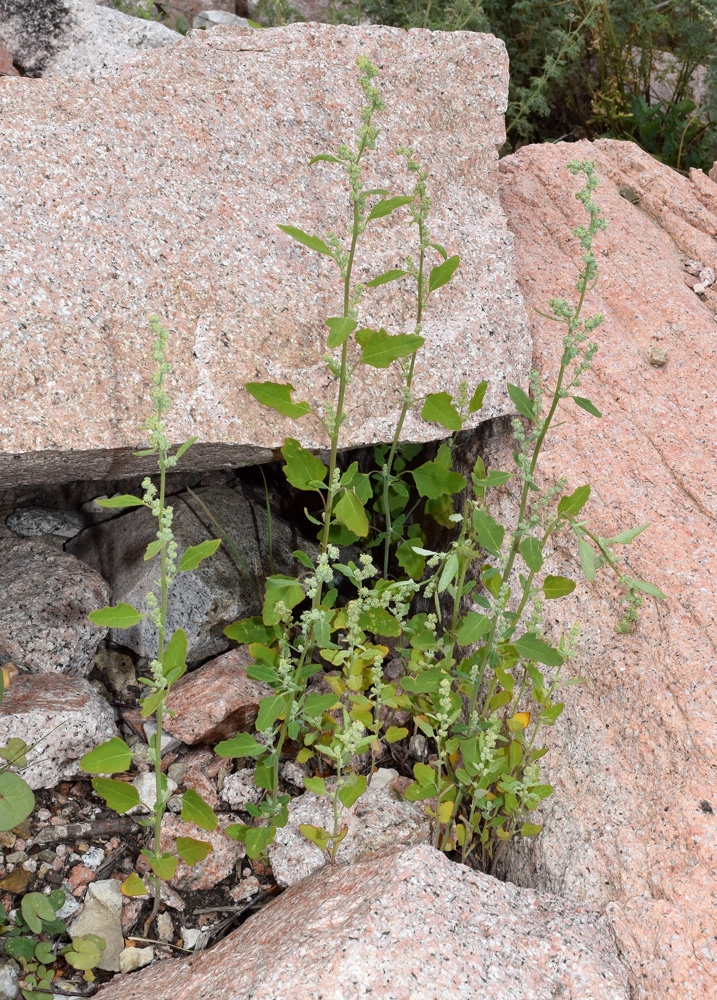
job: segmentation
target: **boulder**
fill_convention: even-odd
[[[119,978],[100,991],[101,1000],[142,1000],[149,995],[191,1000],[210,996],[222,1000],[364,1000],[444,1000],[450,998],[491,1000],[627,1000],[630,991],[615,946],[602,929],[595,915],[568,901],[501,882],[456,863],[426,845],[391,849],[373,854],[349,866],[331,866],[293,886],[214,947],[187,960],[169,961],[147,971]]]
[[[603,537],[651,521],[651,527],[626,550],[630,573],[653,582],[667,594],[666,602],[647,598],[635,633],[616,635],[621,593],[605,569],[588,585],[568,541],[553,550],[547,570],[579,581],[573,596],[550,603],[550,628],[556,636],[576,620],[582,624],[581,655],[574,669],[587,683],[564,690],[565,712],[545,737],[551,749],[540,765],[546,781],[556,787],[537,819],[545,829],[510,852],[503,872],[512,880],[602,911],[630,975],[633,1000],[707,1000],[714,995],[717,967],[714,915],[717,910],[715,752],[717,614],[714,583],[717,572],[717,494],[715,378],[717,367],[717,293],[712,285],[699,295],[684,283],[689,270],[715,268],[717,261],[717,186],[698,170],[681,177],[629,142],[601,141],[525,147],[500,162],[501,200],[516,240],[517,268],[527,305],[545,310],[550,298],[574,295],[577,251],[568,227],[584,223],[584,211],[570,195],[579,185],[564,169],[570,159],[594,160],[601,183],[595,195],[609,225],[596,241],[600,278],[587,299],[587,315],[600,310],[606,317],[594,336],[600,345],[592,375],[585,377],[581,390],[604,414],[600,421],[571,405],[564,405],[559,419],[567,422],[545,439],[543,482],[567,474],[569,491],[591,482],[593,495],[581,515]],[[556,373],[562,348],[560,328],[531,311],[535,365],[543,374]],[[500,424],[488,441],[487,466],[511,468],[510,439]],[[664,367],[649,364],[654,343],[670,351]]]
[[[109,599],[109,587],[100,574],[75,557],[41,541],[12,538],[0,540],[0,653],[19,667],[35,673],[62,673],[86,675],[91,672],[97,650],[107,631],[92,624],[87,617],[90,612],[105,605]]]
[[[28,766],[21,771],[22,778],[34,789],[53,787],[60,781],[87,775],[79,767],[81,757],[101,743],[117,735],[112,709],[84,678],[48,674],[36,676],[24,674],[14,678],[4,694],[0,707],[0,746],[5,746],[10,738],[21,738],[30,746],[37,744],[28,755]]]
[[[168,884],[181,891],[212,890],[233,872],[245,854],[245,847],[228,836],[225,831],[228,826],[239,822],[239,817],[230,814],[219,817],[218,828],[212,831],[203,830],[193,824],[182,821],[179,816],[168,815],[163,819],[160,847],[162,851],[175,852],[176,839],[180,837],[191,838],[211,844],[212,848],[205,859],[190,866],[180,859],[174,876]]]
[[[182,36],[163,25],[134,17],[87,0],[0,0],[0,40],[10,52],[16,65],[26,77],[63,77],[87,71],[96,72],[131,63],[140,58],[143,51],[176,44]]]
[[[489,35],[307,24],[262,30],[221,27],[191,33],[175,45],[144,53],[136,64],[98,79],[53,77],[37,82],[0,81],[0,103],[5,141],[0,186],[2,274],[0,278],[0,326],[4,345],[0,426],[0,486],[154,472],[154,458],[132,456],[142,443],[153,366],[147,316],[156,312],[170,331],[169,435],[177,444],[196,434],[198,441],[182,458],[182,468],[207,469],[269,461],[289,434],[315,450],[328,446],[322,426],[310,417],[296,423],[259,405],[243,387],[249,381],[290,382],[298,398],[320,405],[336,388],[324,375],[325,320],[341,309],[342,289],[333,263],[289,238],[277,225],[291,224],[312,233],[347,232],[350,209],[343,171],[328,162],[308,167],[309,159],[355,139],[363,100],[355,59],[362,53],[382,66],[379,84],[388,108],[375,119],[381,130],[376,154],[367,158],[367,181],[404,195],[415,183],[394,147],[413,143],[430,176],[431,237],[462,260],[454,281],[435,292],[423,316],[426,342],[416,369],[415,397],[494,375],[480,419],[511,411],[504,383],[525,383],[530,357],[528,326],[512,265],[512,239],[497,199],[497,151],[503,143],[509,67],[503,43]],[[391,439],[402,398],[399,372],[359,367],[349,389],[342,443],[348,447]],[[416,256],[415,234],[405,207],[371,224],[359,248],[354,277],[363,282]],[[361,303],[361,324],[384,324],[391,333],[414,331],[415,304],[410,281],[368,289]],[[445,429],[420,420],[418,406],[405,421],[405,440],[440,439]]]
[[[188,547],[219,536],[207,510],[237,547],[246,571],[224,544],[192,572],[179,572],[169,593],[167,636],[180,627],[187,633],[187,662],[192,665],[228,649],[231,643],[223,633],[224,627],[237,619],[259,613],[263,599],[262,577],[268,575],[268,534],[265,508],[251,503],[229,488],[220,486],[197,489],[196,498],[188,493],[171,497],[174,514],[172,527],[180,556]],[[143,560],[147,544],[156,537],[156,520],[147,508],[135,508],[120,518],[96,526],[73,538],[67,547],[77,556],[101,572],[111,585],[114,604],[125,602],[146,611],[146,595],[158,575],[158,560]],[[293,560],[292,552],[307,545],[286,522],[274,516],[272,523],[274,570],[278,573],[295,573],[301,567]],[[149,619],[144,619],[130,629],[110,629],[110,640],[150,658],[157,655],[157,631]]]
[[[20,76],[13,64],[12,55],[5,45],[0,41],[0,76]]]

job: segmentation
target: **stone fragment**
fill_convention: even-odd
[[[147,50],[175,44],[182,37],[161,24],[129,16],[115,9],[109,9],[87,0],[0,0],[0,39],[11,53],[14,61],[25,76],[34,77],[66,76],[87,71],[97,72],[136,61]]]
[[[196,29],[209,29],[220,26],[235,26],[250,27],[248,20],[230,12],[218,10],[208,10],[197,15],[192,22],[192,27]]]
[[[449,998],[505,1000],[628,1000],[630,990],[614,944],[603,930],[599,917],[568,901],[504,883],[451,861],[427,845],[391,849],[367,856],[351,866],[329,866],[285,892],[209,951],[178,961],[170,961],[127,979],[116,979],[102,992],[102,1000],[143,1000],[148,994],[185,1000],[211,995],[227,1000],[365,1000],[445,1000]]]
[[[470,423],[511,410],[504,383],[526,384],[530,351],[527,321],[512,266],[512,241],[497,199],[497,151],[503,143],[509,66],[503,41],[477,33],[410,33],[393,27],[298,24],[275,29],[221,28],[192,32],[178,44],[142,55],[132,67],[92,81],[84,77],[45,79],[42,84],[5,82],[0,90],[4,142],[0,189],[4,270],[0,282],[0,325],[4,338],[0,427],[0,487],[155,472],[155,457],[133,457],[143,442],[139,427],[148,415],[151,362],[147,315],[156,312],[170,331],[169,436],[176,444],[197,435],[179,468],[203,470],[272,460],[288,434],[314,450],[328,447],[321,424],[310,418],[295,422],[261,406],[243,387],[250,381],[291,382],[297,399],[324,406],[325,318],[335,315],[342,295],[334,263],[295,242],[276,227],[289,223],[312,233],[347,232],[351,210],[342,171],[327,162],[306,167],[311,157],[354,141],[364,101],[355,60],[362,53],[381,65],[380,88],[388,108],[375,119],[381,129],[376,156],[367,157],[368,176],[396,195],[411,190],[413,181],[395,147],[415,144],[429,175],[432,238],[462,261],[454,280],[434,293],[423,316],[426,344],[418,358],[413,392],[417,400],[430,391],[458,392],[460,381],[491,375],[484,408]],[[348,389],[344,447],[391,440],[402,397],[400,372],[361,366]],[[353,273],[363,283],[417,254],[405,207],[368,227]],[[381,324],[392,333],[413,331],[416,299],[409,280],[369,290],[361,302],[361,324]],[[439,439],[444,429],[421,420],[419,406],[405,420],[405,440]]]
[[[366,854],[391,846],[407,846],[424,843],[429,839],[430,827],[425,811],[425,803],[401,801],[392,785],[384,783],[379,769],[377,787],[370,786],[367,792],[348,810],[343,813],[340,826],[348,826],[348,832],[337,853],[337,862],[342,863],[354,862]],[[324,798],[307,791],[289,803],[289,820],[286,826],[277,830],[276,838],[267,851],[273,874],[279,885],[290,886],[326,865],[327,858],[318,848],[304,837],[299,828],[302,823],[333,830],[333,808],[329,798]],[[330,787],[332,779],[327,779],[327,787]]]
[[[131,657],[116,650],[100,648],[95,655],[94,664],[101,676],[103,681],[115,696],[127,696],[127,689],[137,683],[136,671]]]
[[[199,828],[193,824],[182,821],[178,816],[172,815],[165,816],[162,827],[161,850],[174,852],[177,837],[187,837],[211,843],[212,849],[204,860],[190,867],[183,860],[179,861],[175,876],[170,880],[169,885],[180,891],[195,891],[212,889],[230,875],[238,862],[246,855],[243,845],[227,836],[225,832],[227,826],[240,821],[237,817],[225,814],[219,817],[219,825],[214,831],[207,831]]]
[[[257,787],[254,781],[254,768],[244,768],[227,776],[224,781],[219,797],[233,809],[245,811],[247,803],[258,804],[261,800],[264,794],[263,790]]]
[[[33,789],[54,787],[59,781],[86,775],[78,765],[82,756],[99,744],[117,735],[112,710],[85,679],[60,675],[25,675],[17,677],[5,692],[0,708],[0,745],[5,745],[11,737],[23,738],[28,745],[38,744],[28,756],[28,766],[21,771],[22,777]]]
[[[123,949],[119,956],[119,962],[120,972],[127,974],[149,965],[154,959],[154,949],[150,946],[144,948],[134,947],[127,947]]]
[[[8,961],[0,961],[0,1000],[16,1000],[19,994],[18,986],[19,968],[15,964]]]
[[[263,598],[263,585],[259,581],[269,572],[267,519],[265,509],[251,503],[228,487],[210,487],[196,490],[198,500],[188,493],[171,497],[174,512],[172,528],[180,555],[189,547],[219,536],[205,508],[235,543],[249,575],[224,544],[193,571],[178,573],[169,594],[167,624],[168,636],[181,626],[187,634],[187,661],[190,665],[227,650],[231,643],[223,633],[224,627],[237,619],[259,613]],[[68,543],[68,550],[100,572],[110,582],[114,603],[126,602],[143,611],[147,609],[146,595],[158,573],[156,560],[144,561],[145,548],[156,536],[156,520],[148,509],[133,509],[125,516],[90,528]],[[300,567],[291,554],[296,548],[307,548],[307,543],[283,520],[275,516],[272,521],[273,560],[275,573],[295,574]],[[152,659],[157,653],[157,631],[149,619],[145,619],[130,629],[110,629],[109,639],[133,650]]]
[[[556,789],[537,815],[544,831],[506,852],[506,876],[603,912],[629,973],[633,1000],[711,1000],[717,978],[714,921],[717,904],[714,815],[699,806],[714,786],[714,720],[717,716],[715,579],[717,575],[717,466],[714,461],[717,424],[714,383],[717,360],[713,297],[699,298],[684,285],[683,258],[716,266],[717,186],[697,169],[682,177],[629,142],[601,141],[526,147],[500,161],[501,199],[516,239],[517,268],[528,306],[544,310],[551,297],[573,297],[579,250],[567,229],[586,220],[572,193],[578,187],[564,168],[573,159],[594,161],[601,184],[595,194],[609,225],[596,241],[599,281],[586,300],[586,316],[600,310],[607,319],[592,335],[599,344],[594,375],[583,376],[581,391],[603,414],[602,421],[566,404],[558,416],[567,423],[546,438],[541,483],[568,475],[568,492],[589,481],[594,492],[582,513],[595,533],[609,538],[621,530],[648,522],[652,525],[628,548],[629,572],[655,583],[667,596],[667,602],[646,598],[638,628],[632,635],[616,635],[622,593],[603,571],[588,585],[567,538],[545,569],[579,581],[574,596],[551,602],[550,631],[557,636],[577,620],[582,624],[581,651],[573,671],[588,682],[564,690],[565,712],[544,737],[551,750],[541,762],[541,776]],[[532,311],[535,368],[554,379],[562,347],[554,325]],[[496,429],[483,456],[489,468],[511,469],[511,442]],[[670,364],[659,370],[645,364],[655,329],[670,337]],[[620,198],[619,187],[630,183],[642,198],[638,210]],[[508,496],[496,516],[516,509]]]
[[[166,702],[167,708],[176,713],[174,718],[166,714],[163,727],[174,736],[187,744],[212,743],[233,736],[236,732],[249,730],[255,721],[260,700],[273,692],[269,685],[247,678],[245,669],[253,660],[245,646],[226,653],[183,677],[172,688]]]
[[[107,631],[92,624],[86,615],[109,602],[110,590],[101,575],[71,555],[38,541],[19,539],[0,540],[0,654],[17,666],[35,673],[60,673],[86,675],[92,670],[95,654]]]
[[[160,738],[160,756],[163,757],[167,754],[177,750],[181,745],[181,741],[175,738],[163,727]],[[157,730],[156,722],[148,721],[143,723],[143,728],[148,746],[150,741],[156,736]]]
[[[4,44],[0,40],[0,76],[20,76],[13,64],[12,55]]]
[[[154,773],[150,772],[143,772],[133,779],[132,784],[137,790],[140,798],[140,804],[132,807],[127,814],[146,813],[150,812],[154,807],[157,801],[156,790],[156,781]],[[177,788],[177,784],[171,778],[167,778],[167,787],[170,794]]]
[[[81,513],[71,510],[62,510],[37,507],[27,507],[15,510],[6,520],[7,526],[17,535],[23,537],[31,537],[49,534],[59,535],[63,538],[71,538],[88,525],[89,519],[84,518]]]
[[[664,367],[667,363],[669,359],[669,353],[667,349],[655,345],[651,345],[649,358],[650,364],[656,367]]]
[[[120,955],[125,947],[121,924],[122,902],[123,898],[119,881],[112,879],[92,883],[88,888],[83,908],[68,927],[68,933],[72,939],[89,934],[96,934],[105,941],[105,946],[97,967],[104,970],[116,972],[120,971]]]

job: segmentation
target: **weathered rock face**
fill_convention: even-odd
[[[583,655],[575,669],[588,683],[565,690],[566,710],[547,738],[553,749],[543,762],[546,779],[557,788],[543,809],[544,832],[510,857],[507,877],[604,911],[630,974],[633,1000],[709,1000],[717,975],[715,848],[717,844],[715,717],[717,712],[716,657],[717,494],[715,376],[717,369],[717,296],[713,286],[698,296],[686,283],[685,260],[714,269],[717,257],[717,186],[697,171],[681,177],[631,144],[604,140],[593,143],[526,147],[501,162],[501,199],[516,239],[518,271],[527,304],[544,309],[550,297],[570,295],[576,279],[575,246],[568,227],[584,222],[584,212],[565,190],[578,190],[564,168],[571,158],[595,160],[602,184],[595,195],[610,225],[596,243],[601,278],[588,299],[588,310],[604,312],[594,375],[584,379],[583,391],[605,415],[600,421],[567,404],[561,417],[568,422],[546,440],[543,466],[548,476],[568,475],[570,489],[589,481],[594,491],[584,512],[594,530],[607,538],[624,528],[651,521],[651,527],[627,550],[632,573],[654,582],[669,596],[665,603],[647,599],[636,634],[616,635],[620,594],[604,570],[592,586],[583,581],[569,544],[553,553],[548,571],[581,580],[573,598],[549,602],[556,633],[577,619],[583,625]],[[532,313],[536,368],[545,374],[558,371],[562,329]],[[492,441],[489,458],[493,468],[511,468],[510,442],[499,432]],[[652,345],[668,350],[668,364],[658,368],[649,364]]]
[[[175,44],[182,36],[163,25],[133,17],[89,0],[0,0],[0,39],[11,53],[14,61],[26,77],[67,76],[88,71],[95,72],[133,62],[146,50]]]
[[[531,354],[527,325],[511,262],[512,241],[497,199],[497,150],[503,142],[508,69],[504,43],[486,35],[311,24],[262,31],[224,27],[191,34],[172,48],[146,54],[135,66],[93,82],[86,78],[0,81],[0,106],[5,140],[0,188],[2,218],[0,484],[112,477],[115,472],[153,471],[153,459],[130,456],[141,442],[138,427],[147,416],[151,363],[147,315],[157,312],[171,332],[170,434],[176,442],[198,435],[184,462],[199,469],[267,460],[289,433],[310,447],[326,447],[323,429],[309,417],[296,424],[258,405],[242,387],[248,380],[290,381],[300,398],[317,404],[337,390],[324,377],[325,319],[341,310],[342,292],[333,262],[302,247],[276,228],[285,222],[316,234],[346,233],[350,209],[342,170],[321,161],[309,169],[309,159],[355,137],[362,100],[355,58],[364,53],[382,66],[380,85],[389,109],[375,118],[382,130],[375,158],[367,157],[367,181],[399,194],[411,191],[414,181],[394,147],[411,143],[431,176],[432,238],[462,258],[457,277],[434,294],[424,315],[426,344],[417,367],[415,397],[495,375],[482,417],[510,411],[504,382],[523,383]],[[360,368],[349,391],[345,446],[390,439],[401,399],[398,374]],[[406,207],[370,225],[353,272],[364,281],[417,255]],[[390,333],[413,331],[415,305],[408,281],[367,290],[361,305],[361,324],[383,323]],[[406,440],[428,440],[444,433],[412,413],[405,425]]]
[[[102,1000],[143,1000],[148,991],[177,1000],[245,1000],[358,1000],[369,996],[378,1000],[444,1000],[448,997],[499,1000],[628,1000],[627,984],[614,947],[589,913],[569,902],[505,884],[452,862],[426,845],[377,853],[351,866],[331,866],[290,889],[211,950],[187,961],[166,962],[148,972],[116,980],[101,992]]]
[[[62,673],[86,675],[92,671],[96,651],[108,631],[92,624],[87,617],[89,613],[106,604],[110,593],[109,587],[100,574],[70,554],[61,551],[43,542],[12,537],[0,540],[0,653],[19,667],[35,673]]]
[[[198,500],[189,493],[171,497],[174,514],[172,528],[180,556],[187,548],[219,535],[209,516],[213,517],[237,547],[247,572],[224,545],[190,573],[179,572],[170,591],[167,622],[168,635],[181,626],[187,634],[187,661],[191,666],[208,657],[225,651],[232,644],[223,633],[224,627],[239,618],[258,613],[262,602],[262,577],[269,575],[267,519],[265,509],[251,503],[230,488],[219,486],[196,490]],[[100,572],[110,584],[114,603],[126,602],[146,612],[146,595],[158,575],[157,562],[143,560],[147,545],[156,535],[156,520],[148,509],[142,508],[87,530],[68,542],[68,550]],[[293,574],[300,568],[291,555],[296,548],[306,548],[306,542],[284,521],[275,517],[271,523],[275,573]],[[130,629],[110,629],[110,639],[148,657],[156,656],[157,632],[150,619],[145,619]]]
[[[5,746],[10,738],[23,738],[28,745],[38,744],[28,756],[28,767],[21,771],[23,779],[33,788],[51,788],[60,781],[83,775],[79,763],[82,756],[99,744],[117,735],[112,709],[84,678],[46,675],[34,676],[24,674],[15,677],[5,692],[0,708],[0,745]]]

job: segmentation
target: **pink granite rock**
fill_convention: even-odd
[[[509,411],[505,381],[524,382],[530,351],[527,323],[512,267],[512,241],[497,199],[497,150],[503,142],[508,70],[504,44],[489,35],[310,24],[263,30],[224,28],[192,33],[173,47],[144,54],[136,64],[99,79],[0,80],[0,111],[5,141],[0,186],[3,274],[0,283],[0,327],[4,334],[0,400],[0,484],[112,477],[115,473],[154,470],[154,458],[133,458],[149,408],[151,361],[147,314],[159,313],[171,333],[170,434],[176,443],[197,435],[184,467],[206,468],[268,460],[289,433],[313,449],[327,446],[322,428],[309,418],[296,423],[258,405],[242,386],[249,380],[291,381],[300,400],[323,401],[327,388],[321,356],[325,350],[325,319],[342,307],[335,265],[285,236],[277,227],[285,222],[314,233],[346,232],[349,207],[343,176],[332,164],[307,162],[355,136],[363,101],[355,59],[363,53],[382,65],[380,85],[389,109],[375,120],[382,130],[376,157],[367,157],[367,181],[404,194],[414,183],[395,147],[410,142],[430,173],[433,238],[462,259],[455,280],[435,293],[424,315],[426,344],[417,367],[415,394],[457,388],[490,372],[496,375],[481,418]],[[361,368],[350,389],[344,442],[347,446],[390,439],[401,397],[397,372]],[[371,225],[356,262],[355,277],[365,281],[417,254],[406,208]],[[414,302],[407,282],[367,290],[361,305],[361,324],[382,323],[393,333],[413,330]],[[421,421],[416,410],[405,423],[406,440],[436,439],[444,429]]]
[[[365,1000],[552,1000],[627,1000],[630,992],[613,942],[604,933],[594,915],[570,902],[503,883],[452,862],[432,848],[424,845],[378,852],[350,866],[330,866],[288,890],[212,949],[188,960],[165,962],[149,971],[119,978],[99,992],[102,1000],[144,1000],[149,995],[177,1000]]]
[[[252,728],[261,698],[273,693],[269,685],[247,678],[246,667],[254,661],[245,647],[238,647],[210,661],[198,669],[184,676],[171,690],[166,703],[167,708],[176,713],[176,717],[165,716],[163,726],[170,734],[188,744],[216,742]]]
[[[212,849],[204,860],[190,867],[180,859],[175,875],[168,884],[181,891],[195,891],[212,889],[231,874],[237,863],[246,855],[243,845],[227,836],[224,831],[228,825],[239,822],[238,817],[230,815],[220,817],[217,829],[213,831],[203,830],[191,823],[183,822],[178,815],[166,815],[162,825],[161,850],[175,852],[176,837],[187,837],[212,844]]]
[[[84,678],[45,674],[35,675],[21,674],[13,679],[4,694],[0,707],[0,746],[5,746],[10,738],[23,738],[28,745],[38,744],[28,755],[28,766],[20,772],[31,788],[51,788],[60,781],[84,775],[79,765],[81,757],[98,745],[117,735],[112,709]]]
[[[547,436],[543,466],[547,478],[567,474],[569,490],[590,481],[593,495],[583,513],[605,538],[626,527],[652,522],[627,551],[632,573],[656,583],[668,596],[666,603],[647,598],[639,628],[633,635],[616,635],[620,593],[604,570],[591,586],[583,580],[569,543],[553,552],[548,570],[580,580],[574,597],[549,602],[555,635],[576,619],[583,625],[582,656],[574,668],[588,683],[565,690],[566,711],[547,736],[551,751],[542,763],[546,779],[557,788],[543,810],[544,831],[508,858],[507,877],[603,911],[630,975],[633,1000],[709,1000],[717,983],[717,816],[715,720],[717,713],[716,655],[717,489],[716,439],[717,295],[710,287],[701,298],[684,284],[685,264],[694,261],[714,269],[717,258],[717,186],[697,170],[681,177],[632,144],[604,141],[526,147],[501,162],[501,200],[516,240],[518,270],[527,305],[545,309],[550,297],[570,295],[576,281],[575,242],[568,230],[586,217],[571,195],[577,185],[564,168],[572,158],[594,160],[602,183],[596,195],[609,224],[595,245],[601,277],[588,299],[588,310],[604,312],[594,372],[580,390],[605,414],[600,421],[569,405],[562,410],[566,425]],[[561,329],[532,312],[536,367],[543,373],[556,372],[561,351]],[[486,456],[492,468],[511,468],[510,441],[498,428]],[[656,369],[648,362],[653,343],[669,350],[670,364]]]
[[[20,76],[13,64],[12,55],[5,45],[0,41],[0,76]]]

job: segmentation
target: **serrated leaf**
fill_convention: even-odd
[[[342,345],[349,337],[356,327],[357,323],[349,317],[329,317],[324,323],[331,329],[326,342],[327,349],[332,349]]]
[[[508,383],[507,387],[509,395],[518,413],[535,422],[535,416],[533,403],[525,392],[518,386]]]
[[[463,646],[466,646],[476,642],[483,636],[489,632],[491,627],[491,623],[490,618],[486,615],[473,612],[469,612],[462,621],[459,626],[456,636],[458,643]]]
[[[505,530],[486,510],[478,509],[473,512],[473,527],[476,533],[480,545],[488,551],[494,553],[499,553],[505,536]]]
[[[573,592],[576,585],[574,581],[562,576],[547,575],[543,583],[543,591],[546,599],[557,599]]]
[[[214,554],[221,544],[221,539],[208,539],[197,545],[188,547],[184,552],[178,566],[179,571],[187,572],[192,571],[205,559]]]
[[[260,743],[249,733],[239,733],[230,739],[221,742],[215,746],[215,752],[219,757],[235,758],[259,756],[265,751],[266,747]]]
[[[448,470],[444,465],[437,461],[430,461],[409,472],[414,480],[419,495],[431,499],[437,499],[446,494],[456,494],[466,487],[466,482],[462,475]]]
[[[577,488],[572,494],[561,498],[558,505],[558,513],[561,514],[577,515],[585,505],[590,497],[591,489],[590,485],[586,484]]]
[[[123,629],[132,627],[140,621],[145,616],[129,604],[121,602],[114,606],[108,606],[88,614],[88,619],[98,626]]]
[[[388,744],[400,741],[408,736],[409,730],[405,727],[390,726],[386,731],[383,737]]]
[[[259,711],[255,725],[258,732],[262,732],[271,729],[275,722],[285,709],[285,698],[281,695],[271,695],[261,699],[259,706]]]
[[[478,384],[470,401],[468,411],[470,415],[478,411],[482,408],[486,391],[488,386],[488,382],[484,380]]]
[[[113,737],[87,753],[81,758],[80,766],[84,771],[94,774],[107,774],[122,773],[128,769],[132,761],[132,753],[125,741],[117,737]]]
[[[310,412],[309,404],[304,401],[295,404],[291,399],[291,394],[295,388],[289,384],[281,384],[268,381],[259,383],[251,382],[245,384],[246,390],[260,403],[286,416],[297,419]]]
[[[375,368],[384,369],[389,367],[391,363],[401,357],[409,356],[419,349],[424,343],[424,338],[415,334],[402,334],[390,335],[383,329],[377,331],[367,328],[356,331],[355,339],[362,348],[361,362]]]
[[[601,418],[602,416],[601,412],[595,406],[591,401],[583,397],[573,396],[574,402],[583,410],[596,417]]]
[[[397,208],[412,202],[414,196],[394,196],[394,197],[383,199],[374,205],[368,217],[368,221],[387,216]]]
[[[191,822],[203,829],[209,831],[216,829],[219,822],[214,811],[194,789],[188,789],[183,793],[181,819],[186,822]]]
[[[124,813],[133,807],[140,804],[140,799],[138,791],[133,785],[113,779],[100,777],[92,780],[92,787],[105,801],[109,808],[120,814]]]
[[[313,692],[308,695],[304,704],[304,712],[307,717],[312,718],[318,717],[324,713],[341,706],[338,698],[335,694],[323,695]]]
[[[462,421],[460,415],[453,404],[451,395],[447,392],[429,394],[426,398],[420,416],[427,421],[437,423],[449,430],[458,431],[462,429]]]
[[[334,518],[359,537],[364,537],[368,534],[369,528],[368,520],[363,505],[353,490],[342,490],[340,497],[333,508]]]
[[[177,837],[176,842],[177,851],[188,866],[192,867],[206,858],[213,849],[212,845],[207,842],[188,837]]]
[[[459,255],[455,255],[448,258],[438,265],[434,266],[431,270],[429,277],[429,294],[451,281],[460,263]]]
[[[298,242],[319,253],[331,257],[333,256],[333,252],[325,242],[318,237],[311,235],[296,227],[285,225],[279,225],[278,228]]]
[[[105,499],[99,499],[94,502],[103,508],[118,509],[139,506],[146,506],[143,499],[132,495],[124,494]]]
[[[533,660],[551,666],[559,666],[563,664],[564,660],[563,656],[555,649],[540,639],[533,633],[526,633],[517,640],[513,641],[512,645],[520,655],[526,659]]]
[[[147,545],[143,558],[144,561],[148,561],[155,557],[162,549],[166,545],[166,541],[163,539],[155,539]]]
[[[287,480],[298,489],[307,491],[319,489],[315,483],[324,481],[329,471],[322,461],[307,450],[302,448],[298,440],[288,437],[281,450],[286,463],[284,467],[284,473]]]
[[[344,807],[348,809],[365,793],[367,786],[367,779],[365,775],[353,775],[343,787],[339,789],[338,794],[339,800]]]
[[[543,564],[542,548],[538,539],[533,536],[528,536],[522,540],[519,546],[519,550],[528,568],[534,572],[538,572],[541,568]]]
[[[367,287],[376,287],[398,279],[409,273],[401,269],[392,269],[367,282]]]
[[[148,890],[141,878],[137,874],[133,872],[122,883],[120,887],[122,894],[128,897],[142,896],[148,894]]]

